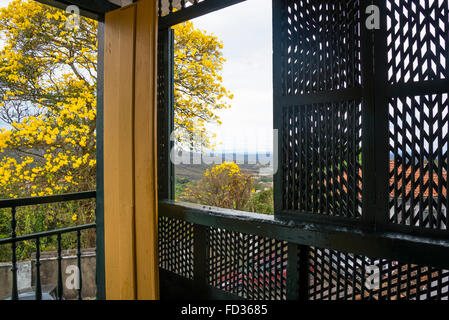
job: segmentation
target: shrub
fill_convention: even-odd
[[[269,214],[273,214],[274,212],[273,195],[273,188],[268,188],[270,189],[259,191],[261,192],[253,193],[253,194],[249,202],[247,207],[247,211],[253,212],[256,213]]]
[[[224,208],[228,208],[238,210],[244,210],[250,200],[253,189],[253,182],[251,176],[241,171],[238,165],[233,162],[224,162],[223,164],[217,165],[207,170],[201,180],[186,188],[184,193],[181,198],[186,201]]]

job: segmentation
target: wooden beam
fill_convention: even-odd
[[[185,8],[169,14],[160,18],[159,25],[159,29],[165,29],[169,27],[198,17],[239,3],[246,1],[247,0],[207,0]]]
[[[135,137],[135,181],[136,255],[137,277],[137,299],[159,299],[158,252],[157,184],[157,145],[156,141],[157,131],[157,93],[157,86],[156,82],[157,76],[157,8],[156,1],[148,0],[137,1],[136,47],[135,74],[135,121],[134,125]]]
[[[106,295],[107,299],[159,299],[158,249],[157,184],[156,126],[157,30],[157,14],[156,3],[151,0],[140,0],[139,2],[106,14],[105,21],[106,28],[105,37],[104,120],[104,206]]]
[[[437,239],[426,237],[421,237],[398,233],[366,231],[359,228],[297,221],[277,218],[271,215],[265,215],[212,207],[195,204],[175,202],[170,200],[159,201],[159,212],[160,216],[177,219],[204,226],[223,229],[234,232],[238,232],[290,242],[295,244],[329,249],[368,256],[374,258],[380,258],[409,263],[446,269],[449,267],[449,240]]]
[[[38,2],[51,6],[64,10],[70,5],[77,5],[80,9],[80,15],[93,19],[103,21],[105,13],[119,8],[117,5],[113,4],[106,0],[35,0]]]
[[[106,295],[107,299],[136,299],[135,256],[135,227],[134,204],[134,64],[135,53],[134,48],[136,6],[130,6],[107,13],[105,20],[104,105],[104,213],[105,239],[105,265]]]

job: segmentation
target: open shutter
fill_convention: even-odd
[[[275,177],[275,210],[277,215],[316,221],[358,223],[367,216],[367,205],[372,203],[373,186],[372,179],[373,168],[370,135],[373,117],[372,68],[372,32],[365,29],[363,18],[365,1],[317,1],[283,0],[274,2],[274,128],[278,130],[278,147],[279,167]]]

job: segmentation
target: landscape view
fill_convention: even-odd
[[[32,1],[20,0],[2,0],[0,11],[0,152],[0,199],[39,197],[96,190],[96,162],[97,41],[97,21],[80,16],[78,26],[69,26],[70,16],[64,11]],[[260,21],[243,32],[238,25],[229,26],[226,15],[244,16],[253,8],[253,0],[229,9],[227,14],[212,14],[174,26],[175,38],[174,62],[175,134],[179,146],[186,150],[190,149],[222,152],[234,141],[238,141],[234,152],[238,157],[257,152],[264,154],[272,152],[272,97],[271,74],[271,27],[267,19],[271,14],[271,1],[257,1]],[[216,165],[176,165],[176,200],[260,213],[273,214],[273,194],[272,171],[267,164],[253,164],[249,161],[245,164],[226,162]],[[31,208],[21,207],[16,209],[14,231],[17,236],[95,223],[95,199],[73,202],[36,205]],[[27,260],[36,249],[36,241],[24,241],[16,244],[15,252],[18,260]],[[11,237],[11,209],[0,209],[0,238]],[[95,248],[95,229],[81,231],[82,248]],[[44,251],[57,250],[58,244],[55,236],[41,239],[39,250]],[[62,248],[73,248],[77,241],[76,234],[63,235],[61,240]],[[11,261],[11,246],[0,246],[0,261]],[[191,144],[196,135],[203,137],[198,145]],[[261,20],[266,30],[261,30]],[[257,130],[267,135],[255,134]],[[246,145],[238,144],[245,139]]]
[[[256,155],[234,154],[222,154],[225,159],[234,159],[234,161],[225,161],[221,164],[208,165],[206,164],[179,164],[175,166],[176,179],[175,177],[175,197],[177,201],[184,201],[219,207],[266,214],[273,214],[273,174],[272,160],[267,164],[256,161]],[[235,159],[242,159],[247,160],[242,164],[237,164]]]
[[[175,161],[175,200],[189,202],[219,207],[273,215],[273,153],[271,61],[271,27],[267,22],[271,15],[271,1],[258,1],[255,7],[255,1],[248,1],[236,6],[174,26],[174,135],[177,148],[188,152],[192,150],[196,157],[203,153],[213,153],[215,162],[209,165],[206,161]],[[259,10],[254,26],[229,25],[226,16],[238,17],[253,11],[256,6]]]

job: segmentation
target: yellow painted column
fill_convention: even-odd
[[[136,214],[135,218],[136,224],[136,261],[137,299],[159,299],[158,248],[157,188],[157,64],[157,6],[155,0],[142,0],[137,2],[136,29],[135,81],[135,173],[135,200]]]
[[[104,185],[105,257],[106,299],[158,299],[159,293],[158,279],[157,226],[156,125],[156,70],[157,48],[157,13],[155,0],[142,0],[129,6],[108,13],[105,18],[104,105]]]

